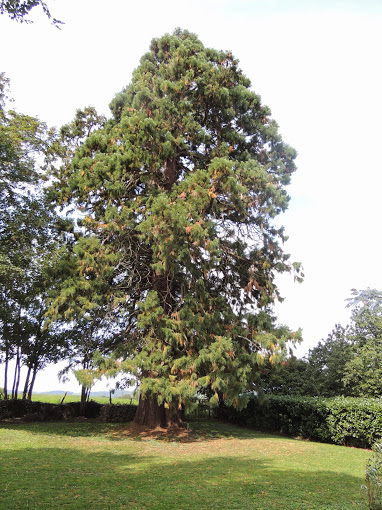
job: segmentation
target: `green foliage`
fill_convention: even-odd
[[[229,408],[220,408],[218,416],[238,424],[252,427],[256,429],[306,438],[319,441],[367,448],[382,438],[382,402],[376,399],[350,398],[337,397],[329,398],[269,395],[263,402],[255,398],[251,398],[247,407],[241,411]]]
[[[179,29],[152,41],[149,52],[143,56],[130,84],[111,101],[112,119],[94,127],[95,114],[77,115],[76,121],[61,131],[61,145],[57,142],[62,166],[55,170],[58,203],[78,209],[84,215],[81,225],[89,246],[77,251],[79,264],[83,266],[82,277],[74,279],[69,292],[60,294],[61,307],[53,313],[84,314],[100,295],[98,281],[108,299],[109,316],[122,316],[127,329],[117,357],[124,359],[119,368],[139,377],[141,395],[151,397],[174,411],[199,391],[208,394],[212,403],[222,399],[236,406],[244,405],[243,392],[259,381],[259,371],[265,359],[280,359],[287,341],[300,339],[286,328],[263,329],[257,311],[272,305],[279,296],[274,280],[277,273],[290,271],[300,278],[300,266],[290,262],[282,247],[285,236],[282,228],[276,228],[272,219],[287,208],[289,199],[285,189],[295,168],[295,151],[283,142],[268,108],[262,105],[231,53],[205,48],[195,35]],[[87,301],[83,300],[83,289],[88,289]]]
[[[58,322],[65,329],[70,340],[66,357],[68,363],[59,375],[63,378],[72,370],[85,389],[89,390],[96,379],[102,377],[102,372],[96,362],[97,352],[106,355],[114,349],[117,342],[121,342],[121,335],[127,335],[131,327],[121,305],[125,303],[126,299],[116,286],[111,285],[113,278],[118,277],[116,269],[120,264],[120,250],[112,250],[97,237],[90,234],[87,228],[90,218],[82,208],[77,214],[80,218],[73,221],[74,225],[71,244],[66,247],[66,251],[56,261],[53,274],[57,284],[48,297],[49,307],[47,313],[50,322]],[[72,123],[61,128],[60,132],[51,143],[47,159],[49,163],[51,179],[57,179],[60,171],[69,164],[79,146],[95,131],[103,127],[106,119],[98,115],[93,107],[89,107],[78,111]],[[62,165],[62,169],[56,169],[52,163],[58,159]],[[52,199],[56,200],[60,190],[52,190]],[[72,211],[66,206],[65,214],[70,217]],[[66,197],[62,195],[61,199],[65,201]],[[126,269],[120,267],[121,272]]]
[[[64,339],[54,324],[47,329],[45,315],[46,308],[45,301],[49,291],[55,287],[55,281],[52,277],[52,266],[59,257],[60,249],[64,241],[62,230],[68,228],[68,222],[58,218],[44,188],[45,176],[40,163],[47,152],[52,135],[44,124],[35,118],[7,109],[9,81],[2,73],[0,79],[0,347],[6,367],[10,359],[16,358],[16,373],[13,394],[17,395],[18,374],[21,364],[28,366],[28,372],[25,392],[30,394],[36,373],[48,362],[56,361],[60,358],[64,345]],[[7,384],[5,380],[4,389],[7,397]]]
[[[308,361],[304,359],[298,359],[292,356],[278,364],[266,364],[261,376],[261,389],[267,394],[312,396],[318,393],[317,388],[317,380],[312,375],[312,370]]]
[[[368,288],[363,290],[352,289],[351,291],[352,297],[347,299],[348,303],[347,307],[357,306],[362,304],[367,306],[372,309],[379,308],[382,304],[382,292],[376,289],[372,289]]]
[[[45,15],[52,20],[52,24],[58,28],[60,24],[64,23],[51,16],[49,9],[46,3],[41,0],[0,0],[0,14],[7,14],[13,20],[23,23],[33,23],[27,17],[32,9],[37,6],[41,6]]]
[[[369,396],[378,397],[382,395],[382,292],[374,289],[369,289],[362,291],[353,290],[353,298],[350,302],[350,306],[355,306],[352,313],[352,325],[348,338],[351,345],[351,357],[347,362],[345,367],[343,380],[345,384],[355,396]]]
[[[310,376],[314,389],[312,394],[327,397],[356,395],[353,388],[346,386],[344,382],[344,377],[345,369],[351,357],[351,343],[349,339],[350,329],[337,324],[326,340],[319,342],[317,346],[309,351],[308,359],[310,371]],[[373,396],[371,395],[362,395],[365,396]]]
[[[348,305],[353,307],[350,324],[345,327],[337,324],[326,340],[319,342],[317,346],[309,351],[307,359],[297,360],[292,357],[283,361],[281,366],[273,367],[267,366],[262,385],[266,393],[331,397],[338,396],[369,397],[379,398],[382,393],[382,292],[372,289],[368,289],[359,291],[354,289]]]
[[[373,447],[374,454],[368,461],[366,468],[366,488],[368,496],[369,510],[378,510],[382,509],[382,443],[376,443]]]
[[[280,364],[275,366],[267,366],[262,377],[262,387],[266,394],[313,396],[320,396],[327,397],[355,395],[354,388],[346,387],[343,380],[346,366],[351,357],[351,343],[348,335],[350,330],[337,324],[332,332],[325,341],[319,342],[317,346],[310,350],[306,359],[297,359],[293,356],[289,357]]]

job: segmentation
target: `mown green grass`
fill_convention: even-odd
[[[131,434],[129,425],[107,424],[94,422],[64,423],[0,423],[0,461],[1,477],[0,508],[4,510],[31,508],[40,509],[151,509],[155,510],[182,509],[198,510],[243,509],[269,510],[332,509],[343,510],[366,508],[366,499],[360,488],[364,480],[365,464],[370,455],[370,451],[295,440],[261,433],[216,422],[192,423],[188,443],[179,440],[168,441],[152,435],[147,437]]]

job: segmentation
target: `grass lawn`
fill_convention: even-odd
[[[366,496],[360,488],[364,481],[365,465],[371,451],[296,440],[256,432],[213,421],[191,423],[189,433],[169,439],[159,431],[147,434],[144,429],[135,428],[131,425],[109,424],[86,421],[71,423],[0,423],[0,506],[1,510],[26,509],[137,509],[168,510],[254,509],[258,510],[343,509],[366,509]]]
[[[65,395],[49,394],[41,394],[37,393],[32,395],[32,400],[47,403],[60,404],[64,396]],[[133,399],[130,397],[112,397],[112,404],[138,404],[137,399]],[[93,397],[90,394],[90,399],[102,404],[109,404],[110,401],[108,396],[97,396]],[[75,402],[79,402],[81,398],[80,395],[66,395],[64,399],[64,403]],[[19,399],[22,399],[22,394],[19,394]]]

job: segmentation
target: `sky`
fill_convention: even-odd
[[[304,341],[296,350],[296,356],[303,356],[329,334],[336,323],[347,324],[351,315],[345,301],[350,295],[350,289],[382,288],[381,253],[382,128],[382,69],[380,62],[382,43],[382,2],[378,0],[194,0],[131,1],[120,0],[46,0],[52,15],[65,22],[60,31],[35,9],[32,13],[33,24],[20,24],[0,15],[0,69],[10,78],[14,107],[21,112],[37,116],[49,125],[58,127],[72,120],[77,109],[93,104],[101,114],[109,115],[108,105],[115,94],[128,84],[141,56],[148,50],[151,39],[180,27],[197,34],[205,46],[231,51],[239,59],[241,69],[251,80],[252,88],[270,108],[284,141],[298,150],[297,170],[288,189],[291,199],[289,209],[277,220],[284,225],[289,238],[284,247],[293,260],[303,263],[305,278],[302,284],[295,283],[290,275],[281,275],[277,280],[284,301],[276,306],[277,320],[293,329],[302,328]],[[56,365],[37,375],[35,392],[59,389],[78,391],[79,387],[73,378],[66,385],[58,382]],[[108,383],[100,382],[93,389],[105,389]]]

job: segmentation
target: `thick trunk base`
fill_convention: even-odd
[[[138,425],[142,425],[151,428],[162,427],[160,428],[174,429],[185,428],[179,412],[169,412],[169,410],[165,408],[163,404],[159,405],[155,397],[144,397],[140,396],[138,408],[133,422]]]

